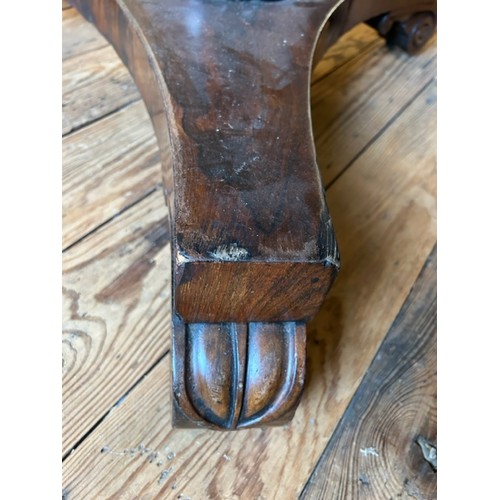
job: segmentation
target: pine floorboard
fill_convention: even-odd
[[[303,500],[309,499],[352,498],[368,499],[379,498],[415,498],[420,500],[436,498],[437,481],[436,408],[436,353],[437,313],[436,272],[437,260],[435,247],[427,260],[406,301],[367,371],[361,384],[349,405],[300,497]],[[419,442],[431,453],[435,453],[436,461],[424,453]]]

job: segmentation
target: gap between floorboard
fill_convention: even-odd
[[[326,191],[331,188],[334,184],[356,161],[360,157],[373,145],[394,122],[399,118],[420,95],[437,79],[433,77],[425,83],[395,114],[385,124],[363,147],[330,182],[326,185],[325,190]]]
[[[339,64],[333,66],[331,71],[327,71],[315,79],[311,78],[311,88],[321,83],[324,79],[329,77],[337,71],[346,65],[354,63],[360,59],[364,57],[370,52],[375,50],[379,46],[380,40],[376,39],[368,44],[357,54],[353,57],[343,61]],[[327,61],[333,58],[333,56],[329,57],[325,53],[325,56],[319,61]],[[312,75],[314,75],[315,68],[312,71]]]
[[[157,191],[162,188],[162,184],[155,186],[149,190],[141,197],[123,208],[115,214],[101,223],[96,226],[73,242],[66,246],[62,251],[63,254],[81,242],[85,240],[96,232],[122,215],[126,212],[145,200]]]
[[[96,421],[88,430],[62,457],[62,462],[63,462],[82,445],[89,435],[93,433],[106,418],[113,409],[121,405],[132,391],[167,357],[170,352],[168,348],[165,352],[160,355],[158,359],[154,362],[138,377],[136,381],[132,383],[122,396],[120,396],[116,402],[112,404],[110,408],[99,418]]]
[[[91,125],[94,124],[102,119],[105,119],[114,115],[115,114],[124,110],[130,106],[139,102],[143,99],[141,98],[137,99],[134,99],[93,119],[89,119],[89,120],[81,124],[75,126],[66,132],[62,133],[62,138],[68,137],[77,132],[81,131]]]
[[[336,439],[340,437],[336,435],[342,431],[346,424],[346,416],[351,412],[356,411],[353,406],[359,396],[365,390],[365,386],[371,385],[371,378],[374,367],[380,365],[378,360],[379,354],[384,353],[386,349],[386,340],[394,330],[400,326],[401,322],[404,322],[408,310],[414,303],[413,297],[417,288],[424,282],[426,275],[430,272],[429,267],[433,260],[437,261],[437,244],[435,244],[425,261],[418,275],[410,289],[400,309],[392,322],[373,359],[369,365],[357,389],[347,405],[343,415],[338,422],[331,435],[323,451],[320,455],[301,491],[298,499],[305,499],[308,491],[316,482],[314,479],[320,469],[327,460]],[[374,454],[378,452],[373,449],[367,452]],[[319,494],[316,490],[315,495]]]

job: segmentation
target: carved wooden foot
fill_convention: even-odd
[[[305,369],[305,322],[316,313],[339,270],[339,255],[315,160],[309,108],[309,83],[314,49],[325,50],[341,33],[361,20],[371,18],[381,33],[395,22],[418,18],[403,34],[413,38],[407,43],[420,46],[434,29],[435,2],[393,0],[394,13],[389,16],[387,3],[327,0],[294,1],[172,0],[73,0],[76,7],[110,40],[134,77],[152,118],[162,157],[164,186],[172,222],[173,288],[173,425],[234,429],[284,423],[292,417],[302,392]],[[407,17],[414,11],[421,17]]]
[[[317,312],[339,269],[338,251],[315,160],[309,105],[309,85],[313,54],[320,31],[341,1],[333,0],[290,1],[174,0],[73,0],[76,7],[110,40],[134,77],[152,118],[162,157],[164,186],[172,224],[174,340],[173,353],[174,425],[205,426],[227,429],[282,423],[292,417],[302,391],[305,367],[305,322]],[[336,37],[346,24],[347,2],[343,5],[342,25],[330,24]]]
[[[231,429],[284,423],[292,417],[303,389],[305,369],[305,322],[317,312],[339,269],[339,256],[315,160],[309,109],[309,83],[313,52],[320,29],[335,7],[336,1],[274,2],[215,0],[76,0],[74,5],[109,38],[133,75],[152,117],[162,155],[164,187],[172,219],[174,336],[173,334],[173,425]]]
[[[289,322],[277,323],[197,323],[185,324],[177,316],[174,322],[173,361],[174,425],[181,427],[196,425],[227,429],[233,429],[264,425],[278,425],[291,419],[299,402],[303,387],[305,372],[305,351],[306,335],[304,323]]]

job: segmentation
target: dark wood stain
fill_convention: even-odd
[[[201,2],[191,5],[171,0],[167,2],[108,2],[105,7],[96,1],[75,2],[78,8],[83,3],[93,12],[93,20],[114,45],[135,78],[155,124],[160,149],[174,148],[174,191],[169,202],[174,214],[174,266],[177,311],[186,322],[302,320],[313,316],[335,277],[338,260],[332,253],[336,247],[317,168],[308,111],[309,78],[316,34],[335,3],[331,1],[317,2],[306,8],[290,3],[226,2],[221,16],[221,2]],[[280,302],[254,300],[245,288],[235,285],[242,270],[240,263],[245,265],[244,271],[262,298],[271,289],[283,287],[296,310],[283,317]],[[323,285],[304,294],[303,287],[292,286],[317,262],[316,275]],[[205,292],[213,281],[215,267],[220,288],[218,294]],[[263,273],[260,265],[263,261],[269,265]],[[195,287],[191,278],[194,273],[198,278]]]
[[[178,426],[209,426],[213,428],[228,429],[245,428],[285,422],[293,416],[303,389],[305,373],[305,324],[287,323],[260,323],[183,324],[178,316],[174,321],[173,353],[172,360],[173,366],[174,424]]]

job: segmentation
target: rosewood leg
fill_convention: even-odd
[[[336,0],[242,2],[227,0],[74,0],[74,4],[112,43],[133,75],[151,115],[162,156],[165,193],[171,216],[173,255],[173,392],[174,425],[183,426],[206,426],[225,429],[284,423],[293,416],[303,387],[305,368],[305,322],[317,312],[339,269],[339,255],[316,164],[309,109],[309,83],[314,47],[322,27],[336,7]]]

